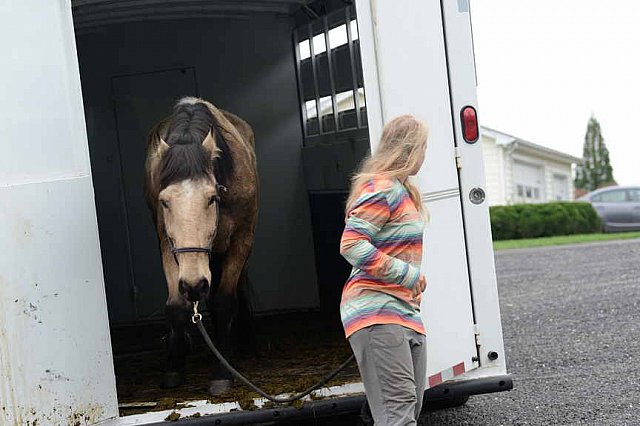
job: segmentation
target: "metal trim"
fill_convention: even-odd
[[[307,122],[306,104],[304,99],[304,95],[302,85],[301,72],[300,45],[299,47],[300,42],[298,32],[294,30],[293,33],[293,38],[295,58],[296,74],[297,85],[300,108],[301,108],[301,114],[303,129],[303,145],[306,145],[306,139],[308,135]]]
[[[458,396],[469,395],[473,395],[508,391],[513,389],[513,380],[511,375],[502,375],[473,379],[445,382],[439,385],[425,391],[424,397],[428,400],[441,400],[452,399]]]
[[[239,411],[187,419],[179,420],[179,424],[196,426],[217,425],[224,426],[263,423],[272,423],[287,422],[293,420],[312,419],[356,413],[360,411],[366,399],[365,395],[354,396],[326,399],[305,403],[302,408],[288,407],[281,408],[261,409],[253,411]],[[425,391],[424,398],[429,401],[453,399],[458,396],[480,394],[507,391],[513,389],[513,381],[511,375],[501,375],[482,378],[447,382]],[[165,426],[167,421],[150,423],[149,426]]]
[[[454,198],[460,196],[460,189],[456,187],[448,189],[426,193],[421,194],[422,201],[423,203],[436,201],[449,198]]]
[[[352,75],[352,80],[354,101],[354,105],[356,110],[357,128],[362,128],[361,108],[358,93],[358,85],[355,59],[354,42],[351,30],[351,19],[350,15],[351,11],[348,6],[345,10],[345,16],[347,36],[347,42],[349,50],[351,71]],[[357,16],[356,18],[356,26],[357,24]]]
[[[335,84],[333,72],[333,62],[332,57],[334,53],[331,48],[329,36],[329,30],[328,17],[326,14],[323,18],[326,51],[327,57],[327,65],[329,69],[329,75],[330,87],[332,102],[332,109],[334,116],[334,132],[338,132],[340,130],[339,126],[338,113],[338,109]]]
[[[312,419],[356,413],[360,411],[366,399],[365,395],[357,395],[348,397],[334,398],[325,400],[321,400],[305,403],[302,408],[298,408],[291,406],[281,408],[263,409],[252,411],[240,411],[201,417],[197,418],[180,420],[178,424],[185,425],[217,425],[221,426],[254,424],[287,422],[293,420]],[[163,421],[149,424],[148,426],[166,426],[167,422]]]
[[[314,44],[313,40],[314,38],[313,23],[308,24],[309,42],[312,67],[312,72],[313,78],[315,99],[316,105],[316,115],[318,122],[318,132],[320,135],[324,134],[321,116],[319,88],[318,84],[317,71],[317,64],[316,55],[314,51]],[[325,41],[325,49],[326,47],[326,39]]]

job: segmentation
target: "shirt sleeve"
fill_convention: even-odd
[[[372,238],[378,233],[390,218],[390,209],[384,189],[376,188],[374,183],[370,183],[365,188],[348,213],[345,228],[341,240],[340,251],[343,257],[353,266],[376,278],[386,282],[398,284],[410,289],[414,287],[420,276],[419,269],[401,260],[388,255],[376,248],[372,242]]]

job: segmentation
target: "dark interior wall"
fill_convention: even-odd
[[[112,321],[135,319],[136,309],[151,314],[162,309],[157,300],[150,301],[154,306],[145,306],[144,300],[134,307],[131,285],[132,268],[130,264],[123,190],[123,175],[127,173],[122,167],[116,122],[118,101],[113,98],[114,76],[150,74],[169,69],[192,69],[195,76],[195,93],[221,107],[240,115],[254,127],[260,180],[260,215],[250,270],[257,311],[318,307],[318,297],[309,206],[301,163],[302,138],[291,36],[293,24],[288,18],[264,16],[249,19],[176,21],[127,24],[106,27],[102,30],[77,36],[77,41],[98,212],[109,308]],[[129,212],[129,228],[144,220],[150,223],[149,214],[142,218]],[[164,283],[154,283],[158,295],[165,295]],[[158,91],[172,92],[168,88],[158,87]]]

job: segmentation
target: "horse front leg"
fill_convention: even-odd
[[[169,333],[166,338],[167,362],[167,367],[162,379],[161,387],[169,389],[177,387],[185,383],[186,358],[190,348],[190,339],[186,329],[190,316],[190,311],[182,306],[177,306],[166,304],[165,311],[169,329]]]
[[[186,357],[190,348],[190,339],[186,329],[191,315],[190,305],[179,292],[178,287],[178,267],[168,247],[161,247],[163,264],[168,290],[168,297],[165,308],[165,314],[168,326],[168,334],[165,341],[167,353],[167,367],[161,381],[161,387],[170,389],[175,388],[181,385],[185,382],[185,377]]]
[[[222,262],[222,270],[220,283],[216,291],[210,298],[210,310],[214,325],[216,346],[226,359],[233,355],[235,347],[232,334],[232,329],[237,318],[239,305],[238,296],[238,287],[252,244],[240,239],[234,242],[227,252]],[[209,388],[209,393],[214,396],[222,393],[229,389],[233,382],[233,375],[216,359],[211,372],[211,380]]]

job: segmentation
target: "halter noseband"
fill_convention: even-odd
[[[199,253],[204,253],[211,254],[211,249],[209,248],[197,247],[185,247],[183,248],[172,248],[171,251],[174,255],[181,253],[192,253],[190,252]]]
[[[201,247],[183,247],[177,248],[173,246],[173,242],[170,237],[168,239],[171,246],[171,252],[177,265],[179,262],[176,254],[185,253],[206,253],[209,257],[212,251],[211,248]]]

